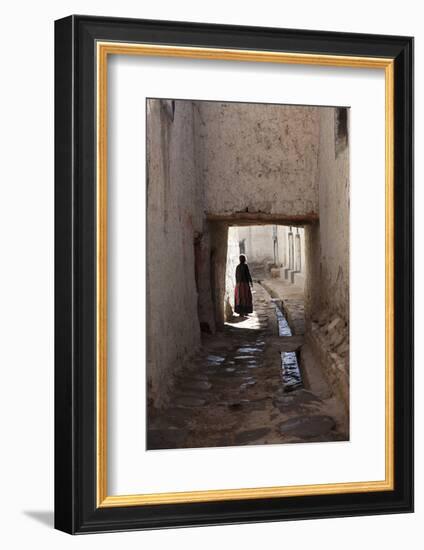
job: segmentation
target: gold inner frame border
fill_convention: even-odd
[[[96,439],[97,507],[141,506],[146,505],[222,501],[233,500],[367,492],[394,490],[394,60],[390,58],[381,58],[227,49],[96,41],[97,86],[96,93],[97,109],[96,188],[97,192],[96,211],[97,218],[96,227],[97,238],[96,269],[97,280],[96,313],[97,328],[96,341]],[[107,64],[109,55],[128,55],[257,62],[377,69],[384,69],[385,73],[385,480],[373,481],[229,489],[121,495],[109,496],[107,488],[107,267]]]

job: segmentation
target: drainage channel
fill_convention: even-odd
[[[301,374],[296,353],[295,351],[287,352],[280,352],[282,369],[282,378],[285,391],[292,391],[300,388],[303,386]],[[290,327],[283,313],[279,304],[280,301],[273,298],[271,300],[275,308],[278,325],[279,336],[283,336],[287,337],[292,335]]]

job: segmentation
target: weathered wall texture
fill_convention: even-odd
[[[216,329],[216,318],[214,304],[214,289],[212,285],[212,279],[211,274],[213,269],[211,254],[211,237],[208,224],[204,222],[203,233],[195,234],[195,259],[196,287],[198,295],[198,311],[199,323],[202,331],[214,333]]]
[[[339,391],[347,406],[349,396],[349,383],[348,379],[349,361],[349,166],[348,133],[344,136],[338,133],[339,115],[343,110],[346,117],[346,130],[348,125],[348,110],[321,109],[320,116],[319,176],[319,224],[306,227],[307,279],[305,293],[305,310],[308,334],[316,355],[320,357],[332,387]]]
[[[211,280],[212,297],[214,310],[215,324],[218,329],[221,328],[225,321],[226,297],[226,274],[227,256],[228,228],[227,224],[219,223],[210,223],[210,244],[211,272],[210,276]]]
[[[321,257],[320,263],[322,288],[321,295],[322,305],[333,313],[338,314],[344,319],[348,321],[349,313],[349,164],[348,148],[340,149],[338,145],[338,141],[334,136],[336,128],[335,117],[335,110],[322,110],[320,114],[321,137],[320,142],[319,169],[319,197]]]
[[[191,103],[180,103],[173,118],[171,101],[148,101],[147,132],[147,239],[148,373],[149,399],[153,399],[158,406],[167,392],[167,388],[172,382],[170,373],[178,367],[186,356],[196,350],[200,342],[200,334],[195,276],[194,233],[202,231],[203,223],[201,195],[197,184],[192,124],[194,120]]]
[[[316,214],[318,210],[318,194],[317,181],[319,130],[319,110],[313,107],[209,102],[196,102],[199,146],[204,152],[200,157],[200,174],[205,190],[205,208],[209,215],[222,215],[248,211],[277,215],[289,218]]]

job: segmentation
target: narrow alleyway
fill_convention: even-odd
[[[235,317],[217,334],[204,336],[201,350],[193,360],[183,367],[175,383],[169,407],[159,412],[150,413],[147,449],[211,447],[342,440],[346,439],[339,418],[340,412],[338,404],[327,387],[321,383],[320,390],[312,392],[298,381],[294,384],[290,374],[284,367],[284,359],[293,361],[303,342],[303,336],[296,330],[294,336],[282,336],[280,311],[276,309],[276,303],[261,284],[254,283],[254,313],[247,318]]]

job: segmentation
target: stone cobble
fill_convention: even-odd
[[[271,444],[312,441],[332,441],[345,439],[345,434],[338,429],[337,419],[333,417],[328,403],[305,389],[300,389],[288,393],[283,388],[280,349],[297,349],[301,343],[298,336],[279,338],[275,310],[270,296],[260,284],[255,283],[253,295],[254,301],[254,313],[245,318],[235,317],[226,323],[223,331],[212,335],[205,335],[200,352],[190,363],[184,366],[175,382],[169,407],[164,409],[149,411],[147,449],[212,447],[219,446]]]

